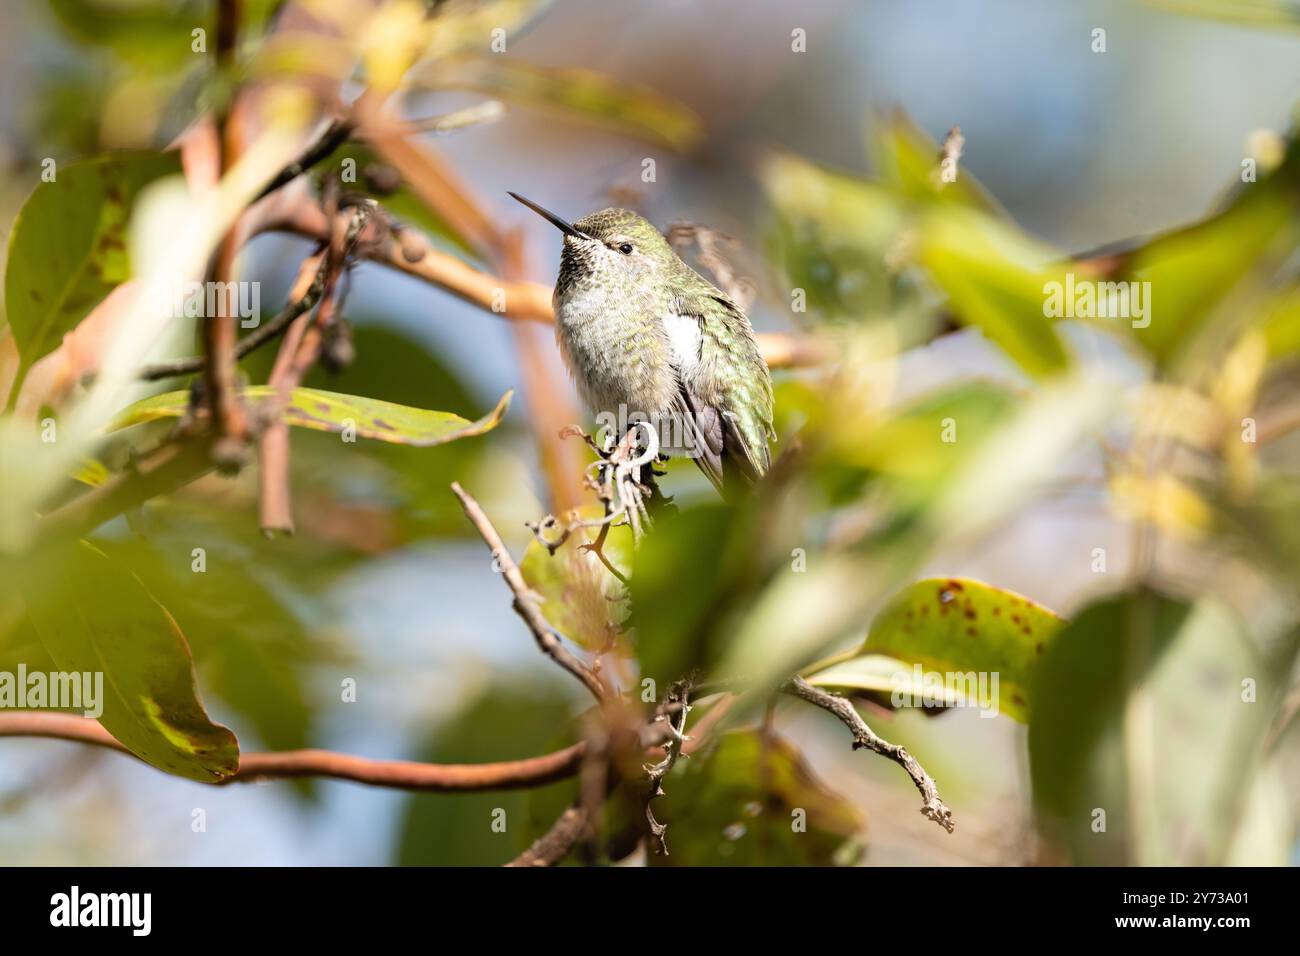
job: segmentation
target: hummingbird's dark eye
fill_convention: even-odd
[[[629,243],[623,243],[618,246],[618,251],[625,255],[630,255],[633,251],[633,246]]]

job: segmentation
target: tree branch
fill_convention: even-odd
[[[77,497],[39,519],[36,532],[41,541],[66,540],[82,537],[112,518],[158,495],[169,493],[204,475],[215,466],[207,441],[199,436],[169,440],[102,484]]]
[[[557,864],[571,851],[586,830],[588,814],[581,806],[575,804],[566,809],[547,832],[516,858],[504,866],[509,867],[548,867]]]
[[[241,359],[275,338],[296,319],[313,308],[323,293],[325,282],[324,252],[320,251],[304,260],[287,304],[280,313],[237,342],[236,359]],[[137,377],[142,380],[150,381],[193,374],[203,370],[205,359],[201,355],[145,365]],[[305,278],[310,280],[310,284],[303,286]]]
[[[530,788],[576,775],[587,747],[583,742],[549,754],[521,760],[479,764],[434,764],[405,761],[384,761],[316,749],[266,753],[241,754],[239,771],[218,785],[272,778],[319,777],[352,781],[373,786],[435,792],[459,792]],[[14,711],[0,714],[0,737],[34,737],[69,740],[131,754],[128,750],[97,722],[77,715],[51,712]]]
[[[874,733],[848,699],[814,687],[801,677],[796,676],[782,686],[782,691],[830,712],[844,723],[851,731],[854,741],[854,749],[865,748],[893,760],[905,769],[922,796],[923,804],[920,812],[943,827],[950,834],[954,829],[951,811],[940,798],[934,781],[919,763],[901,746],[889,743]]]
[[[608,690],[594,671],[566,649],[536,605],[536,599],[530,592],[521,572],[505,547],[498,533],[476,500],[465,491],[458,482],[453,482],[451,488],[458,497],[467,516],[487,545],[500,566],[503,577],[514,595],[513,607],[528,626],[542,652],[583,683],[598,701],[604,701],[608,696]]]
[[[451,255],[437,251],[407,231],[378,244],[367,243],[362,253],[366,258],[436,286],[470,304],[513,320],[553,325],[552,288],[533,281],[509,281],[478,269]],[[781,333],[758,333],[757,338],[761,352],[770,368],[806,367],[821,364],[829,358],[826,348],[811,338]],[[269,231],[285,231],[327,242],[329,229],[325,214],[304,195],[301,199],[269,212],[259,228]]]

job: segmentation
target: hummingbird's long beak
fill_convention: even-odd
[[[509,190],[507,194],[554,225],[564,233],[577,238],[590,239],[593,238],[577,229],[571,224],[550,211],[531,201]]]

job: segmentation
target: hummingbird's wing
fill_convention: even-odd
[[[678,370],[686,405],[703,440],[704,454],[696,461],[719,489],[740,479],[742,483],[753,483],[770,468],[769,440],[772,435],[773,397],[770,374],[758,348],[750,323],[740,308],[725,295],[691,270],[694,280],[675,296],[674,314],[694,317],[699,323],[697,354],[680,363]]]
[[[676,414],[690,432],[688,448],[693,452],[693,459],[720,494],[725,494],[724,487],[725,478],[723,457],[725,444],[721,417],[713,407],[703,404],[682,379],[679,372],[679,389]]]

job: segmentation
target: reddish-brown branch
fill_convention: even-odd
[[[510,280],[481,271],[453,256],[434,249],[407,233],[403,236],[393,236],[378,244],[366,244],[364,253],[369,259],[436,286],[485,311],[497,311],[503,317],[523,322],[554,324],[551,287],[526,280]],[[329,229],[326,214],[303,192],[263,209],[259,229],[285,231],[320,240],[328,238]],[[762,333],[757,336],[761,352],[770,368],[806,367],[824,363],[828,357],[823,346],[804,337],[780,333]]]
[[[212,453],[219,467],[239,467],[245,453],[248,421],[237,387],[237,295],[232,284],[236,276],[235,261],[241,246],[239,223],[237,219],[222,237],[209,268],[207,279],[224,292],[220,302],[216,303],[215,314],[205,314],[200,325],[206,360],[205,374],[206,396],[212,411],[213,435]],[[229,77],[233,75],[239,19],[239,0],[221,0],[217,7],[217,31],[215,51],[218,69]],[[235,164],[242,149],[237,96],[229,108],[218,110],[216,121],[220,150],[220,173],[226,172]]]
[[[481,764],[433,764],[405,761],[385,761],[314,749],[267,753],[241,754],[238,772],[221,783],[230,783],[272,778],[321,777],[351,781],[368,785],[421,791],[456,792],[528,788],[575,776],[582,761],[586,744],[581,743],[534,758]],[[96,721],[74,715],[49,712],[14,711],[0,714],[0,737],[35,737],[67,740],[103,747],[127,754],[131,753]]]

